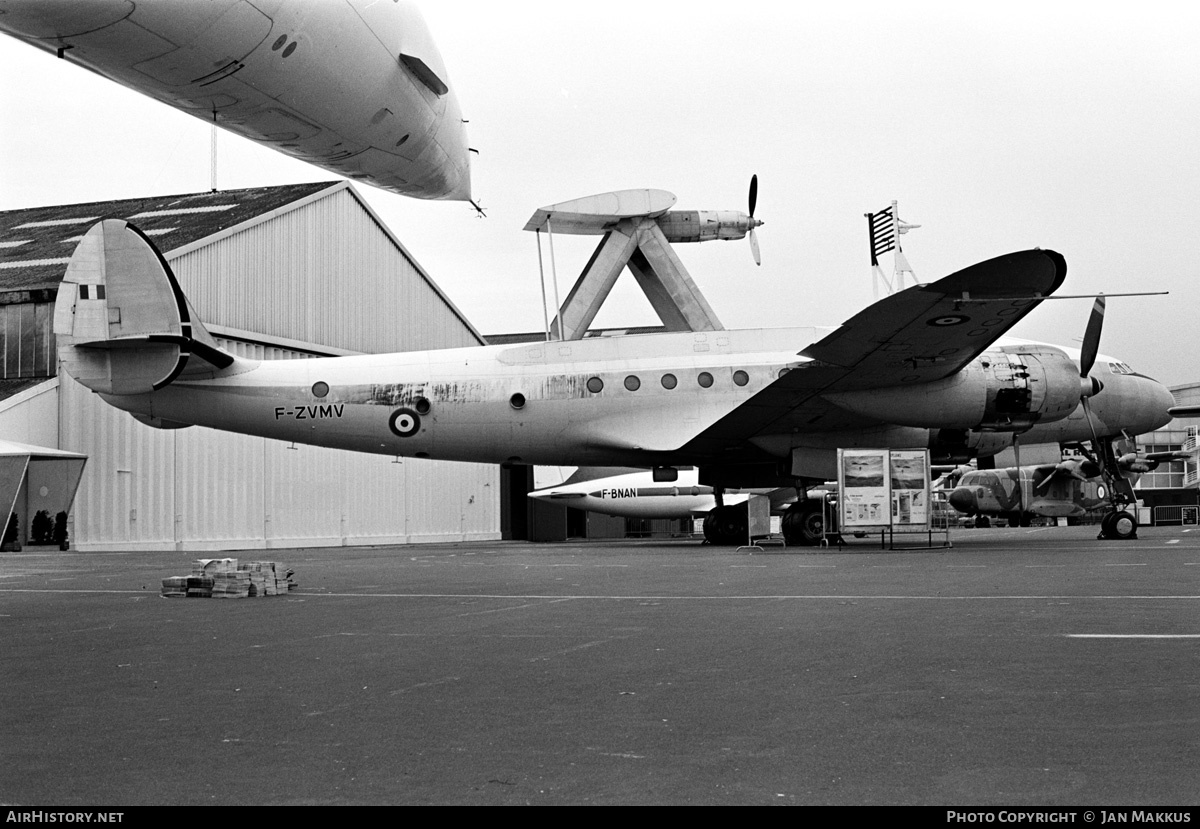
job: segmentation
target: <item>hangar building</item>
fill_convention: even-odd
[[[484,340],[351,186],[343,181],[15,210],[0,213],[0,439],[79,452],[89,456],[69,523],[72,547],[82,550],[212,550],[496,539],[500,537],[500,470],[494,466],[365,455],[214,431],[200,427],[163,431],[143,425],[57,371],[52,319],[58,285],[77,240],[100,218],[120,216],[139,226],[160,247],[201,319],[224,348],[253,359],[288,359],[481,345]],[[24,538],[40,493],[21,492],[15,508]]]
[[[1142,476],[1137,485],[1139,497],[1144,500],[1149,515],[1143,517],[1157,525],[1200,524],[1200,467],[1194,454],[1190,459],[1162,463],[1153,471]],[[1197,445],[1197,436],[1200,431],[1200,417],[1182,417],[1153,432],[1139,437],[1139,449],[1145,452],[1184,451],[1194,452]],[[1177,405],[1200,405],[1200,382],[1170,387]]]

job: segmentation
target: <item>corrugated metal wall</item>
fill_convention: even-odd
[[[88,453],[89,459],[73,511],[73,547],[82,550],[135,549],[235,550],[268,547],[332,546],[499,539],[499,486],[496,466],[392,458],[306,446],[195,427],[169,431],[144,426],[64,375],[60,387],[62,447]]]
[[[142,425],[64,375],[60,387],[60,447],[90,455],[72,514],[72,545],[77,549],[180,549],[206,551],[285,547],[499,539],[499,470],[494,466],[392,458],[298,445],[199,428],[165,431]],[[346,188],[195,250],[169,259],[200,318],[212,324],[343,349],[370,352],[477,345],[473,334]],[[230,351],[256,359],[290,359],[304,356],[282,348],[220,340]]]
[[[167,257],[201,319],[215,324],[305,342],[370,353],[479,345],[467,326],[381,228],[350,189],[341,189],[192,251]]]

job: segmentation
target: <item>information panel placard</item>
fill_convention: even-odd
[[[839,449],[838,462],[839,508],[841,529],[854,529],[887,527],[891,523],[889,459],[889,450],[865,449]]]
[[[883,528],[930,529],[931,516],[930,467],[928,450],[842,449],[838,454],[839,513],[841,529],[846,530],[877,529]]]
[[[892,514],[891,518],[893,527],[929,529],[931,518],[931,489],[928,450],[890,450],[890,479]]]

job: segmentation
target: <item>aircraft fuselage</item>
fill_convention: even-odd
[[[821,329],[801,328],[666,334],[292,361],[242,361],[208,379],[181,378],[147,395],[104,395],[108,402],[160,425],[195,424],[279,439],[373,453],[478,462],[554,465],[700,465],[788,457],[797,446],[827,451],[855,445],[937,448],[947,434],[995,427],[996,378],[983,365],[1036,349],[1074,367],[1070,354],[1051,346],[1002,340],[947,382],[886,392],[887,408],[868,422],[857,405],[855,432],[808,430],[784,417],[741,446],[724,448],[720,457],[687,449],[688,442],[771,384],[785,371],[803,371],[810,362],[796,353],[825,332]],[[1156,381],[1131,373],[1112,373],[1090,403],[1098,432],[1108,435],[1122,428],[1140,433],[1161,426],[1171,397]],[[1031,443],[1090,440],[1091,430],[1077,404],[1069,411],[1022,428],[1021,441]],[[985,445],[998,451],[1011,443],[1011,432],[975,432],[1001,438]],[[793,469],[791,473],[826,478],[825,469]],[[1101,357],[1095,372],[1113,362]],[[940,393],[945,405],[930,405]]]
[[[135,3],[124,0],[0,0],[0,30],[167,104],[250,139],[348,177],[406,195],[431,199],[470,199],[469,153],[459,104],[425,22],[411,3],[340,2],[265,0],[209,0],[205,2]]]

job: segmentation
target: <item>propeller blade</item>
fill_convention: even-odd
[[[1080,400],[1092,435],[1092,445],[1097,457],[1097,464],[1099,468],[1100,474],[1104,475],[1106,471],[1104,464],[1104,454],[1101,449],[1090,410],[1088,397],[1085,396]]]
[[[751,229],[748,234],[749,241],[751,248],[753,257],[757,266],[761,266],[761,255],[756,235],[753,229]]]
[[[756,206],[758,185],[757,179],[757,175],[753,174],[750,184],[749,195],[749,214],[752,219],[754,215]]]
[[[1082,377],[1087,378],[1093,366],[1097,356],[1105,309],[1105,298],[1102,294],[1097,296],[1087,325],[1081,350],[1080,364]]]

